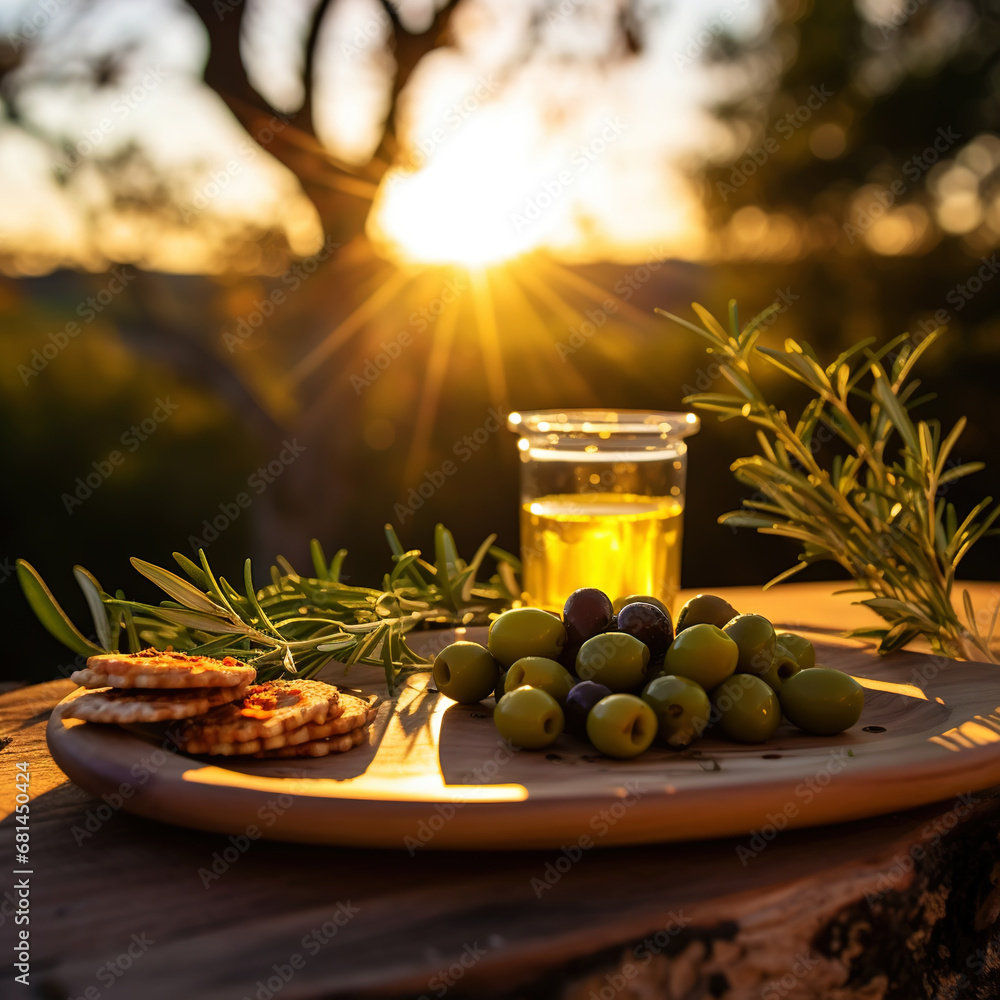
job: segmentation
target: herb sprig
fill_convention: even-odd
[[[951,602],[957,567],[974,544],[995,531],[992,527],[1000,512],[988,496],[961,519],[952,503],[941,501],[942,488],[984,467],[981,462],[951,463],[952,453],[966,423],[963,417],[947,433],[935,419],[913,421],[910,410],[933,396],[915,397],[920,382],[909,377],[920,357],[942,334],[940,328],[914,345],[907,333],[874,350],[874,337],[858,342],[824,367],[808,344],[785,339],[783,351],[757,346],[758,338],[778,307],[774,305],[740,328],[736,303],[730,302],[728,330],[702,306],[692,305],[703,327],[661,310],[656,311],[708,341],[708,351],[736,393],[709,392],[688,396],[685,402],[728,419],[741,416],[755,426],[761,453],[736,460],[731,467],[738,481],[757,491],[740,509],[720,516],[720,522],[792,539],[803,546],[796,564],[768,583],[768,587],[815,563],[829,559],[843,566],[856,581],[852,590],[873,595],[859,602],[883,618],[886,627],[858,629],[852,635],[879,639],[881,652],[890,652],[923,635],[935,651],[948,656],[999,662],[990,647],[997,623],[996,610],[985,634],[980,630],[968,591],[963,592],[964,623]],[[751,370],[752,361],[768,365],[809,389],[812,395],[796,421],[768,401]],[[820,459],[823,444],[842,445],[827,467]]]
[[[74,574],[86,598],[97,641],[87,638],[70,620],[35,569],[23,559],[17,562],[18,579],[34,613],[56,639],[83,656],[119,650],[123,641],[132,653],[148,646],[216,657],[233,656],[254,665],[261,681],[281,676],[311,677],[332,660],[383,666],[390,694],[405,675],[428,668],[428,662],[407,646],[405,633],[424,622],[458,625],[486,624],[492,616],[508,608],[521,596],[516,576],[521,565],[515,556],[493,545],[496,535],[488,536],[468,563],[459,557],[452,534],[440,523],[435,530],[434,563],[425,560],[419,550],[405,550],[391,525],[384,527],[395,566],[383,577],[381,589],[348,585],[339,579],[347,551],[342,549],[328,562],[319,541],[310,543],[314,576],[302,576],[280,555],[271,569],[271,583],[260,590],[254,587],[250,559],[245,560],[241,590],[215,575],[202,549],[197,563],[177,552],[172,555],[184,576],[134,557],[131,565],[168,595],[158,606],[127,600],[121,589],[110,595],[84,567],[74,567]],[[477,580],[487,554],[496,561],[497,573],[486,583]]]

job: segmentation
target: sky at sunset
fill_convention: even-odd
[[[418,67],[401,99],[397,124],[402,151],[380,182],[366,229],[383,256],[421,262],[485,263],[541,247],[566,260],[700,255],[704,237],[700,208],[683,168],[695,159],[730,152],[732,139],[704,110],[707,101],[750,83],[730,71],[708,69],[698,60],[721,14],[734,31],[748,36],[764,27],[763,5],[751,0],[646,4],[644,48],[635,59],[622,59],[613,27],[614,3],[578,5],[568,0],[544,17],[533,45],[528,44],[534,0],[483,0],[459,8],[453,45],[430,54]],[[53,1],[50,18],[31,0],[0,7],[0,29],[26,57],[16,74],[21,122],[0,124],[0,266],[12,273],[41,273],[61,264],[96,269],[118,260],[167,271],[208,272],[235,265],[218,248],[244,229],[282,231],[293,253],[310,254],[323,242],[318,217],[293,176],[244,132],[218,97],[199,80],[209,44],[202,26],[184,5],[170,0],[123,0],[92,5],[75,0]],[[385,46],[387,22],[375,0],[338,3],[322,28],[315,80],[317,131],[334,159],[352,169],[366,165],[379,143],[395,64]],[[280,111],[293,111],[302,101],[302,42],[313,6],[312,0],[248,0],[241,49],[251,82]],[[117,181],[171,209],[150,214],[134,200],[111,201],[110,166]],[[118,63],[114,80],[96,89],[88,80],[87,65],[113,54]],[[406,25],[420,30],[432,13],[424,0],[407,0],[399,9]],[[253,271],[256,261],[250,248],[236,267]]]

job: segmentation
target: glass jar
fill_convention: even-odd
[[[598,587],[613,600],[632,594],[655,596],[671,609],[679,588],[687,449],[684,439],[700,430],[700,419],[692,413],[619,410],[545,410],[510,413],[507,426],[520,435],[518,446],[521,463],[520,522],[523,586],[530,604],[560,612],[569,593],[580,587]]]

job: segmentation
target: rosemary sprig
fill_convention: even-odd
[[[721,515],[719,521],[793,539],[803,546],[796,564],[768,583],[768,587],[824,559],[841,564],[857,582],[850,590],[873,595],[860,601],[884,619],[886,627],[859,629],[850,634],[879,639],[881,653],[899,648],[924,635],[934,650],[947,656],[999,662],[990,649],[995,621],[985,636],[980,631],[968,591],[963,593],[964,623],[951,602],[957,566],[973,545],[989,533],[1000,512],[987,497],[960,521],[953,504],[941,501],[941,488],[982,468],[982,462],[951,464],[951,455],[966,422],[962,418],[945,434],[938,420],[912,420],[910,409],[932,397],[914,398],[920,382],[909,377],[919,358],[943,332],[940,328],[914,345],[906,333],[875,351],[872,338],[857,343],[824,368],[810,345],[785,339],[783,351],[755,346],[764,326],[778,308],[774,305],[740,328],[735,301],[730,303],[728,330],[705,309],[694,303],[701,327],[661,310],[656,311],[708,341],[707,349],[736,393],[702,393],[686,397],[685,402],[728,419],[740,416],[756,426],[760,453],[735,460],[731,468],[738,480],[756,491],[740,510]],[[813,393],[796,422],[768,401],[750,369],[752,361],[765,364],[807,387]],[[828,467],[820,459],[822,446],[840,444]]]
[[[215,575],[202,550],[197,564],[178,552],[173,557],[184,576],[133,557],[133,567],[162,590],[168,597],[157,606],[127,600],[119,589],[113,597],[81,566],[73,570],[91,611],[97,641],[87,638],[69,619],[35,569],[24,560],[17,560],[17,571],[24,594],[43,625],[71,650],[86,656],[119,649],[122,639],[131,652],[150,645],[216,657],[234,656],[255,666],[260,680],[283,676],[311,677],[332,660],[383,666],[390,694],[403,676],[427,668],[429,663],[406,645],[405,634],[424,622],[460,625],[483,624],[519,599],[519,560],[493,544],[496,535],[487,537],[468,564],[459,557],[452,534],[440,523],[435,530],[435,562],[424,561],[419,550],[405,551],[391,525],[384,528],[395,566],[383,579],[381,588],[354,587],[339,580],[346,550],[340,550],[329,563],[318,540],[311,543],[314,577],[300,576],[281,555],[271,569],[271,584],[255,590],[249,558],[245,563],[241,590]],[[498,572],[486,583],[477,580],[486,555],[495,559]]]

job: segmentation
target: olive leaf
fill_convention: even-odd
[[[856,581],[856,591],[872,595],[860,602],[882,618],[887,627],[856,630],[853,635],[879,639],[881,652],[891,652],[922,636],[943,655],[999,662],[991,647],[1000,606],[994,614],[986,637],[980,633],[971,600],[964,595],[964,623],[953,608],[952,592],[957,566],[975,543],[994,533],[1000,509],[987,497],[960,521],[953,505],[940,499],[940,488],[982,469],[981,462],[948,463],[966,422],[963,417],[945,434],[937,420],[914,420],[910,411],[933,397],[915,395],[920,382],[910,378],[917,361],[942,333],[939,329],[912,346],[905,334],[874,350],[872,338],[855,344],[824,368],[809,344],[786,340],[782,349],[755,346],[761,321],[755,320],[740,330],[736,302],[730,302],[728,331],[700,306],[693,306],[703,327],[658,309],[658,313],[709,342],[707,349],[738,395],[710,392],[689,396],[685,402],[728,419],[740,417],[756,425],[760,453],[735,460],[731,468],[737,480],[756,491],[740,510],[720,515],[720,522],[790,539],[803,546],[796,564],[766,584],[771,586],[824,559],[841,564]],[[812,394],[796,421],[770,403],[752,370],[762,364],[807,388]],[[828,450],[815,444],[818,427],[830,431]],[[828,465],[820,457],[832,450]]]
[[[29,604],[42,625],[59,641],[73,651],[84,656],[89,656],[103,652],[101,647],[83,636],[69,618],[55,599],[36,570],[29,563],[19,558],[16,563],[16,570],[20,586]]]
[[[418,549],[406,552],[391,526],[385,526],[393,564],[380,589],[345,584],[339,579],[347,550],[340,549],[329,564],[318,540],[309,547],[316,577],[303,577],[280,555],[270,570],[268,585],[255,587],[250,559],[243,564],[242,592],[214,573],[203,550],[199,552],[199,564],[176,552],[173,559],[189,579],[135,557],[132,566],[162,590],[166,598],[158,606],[129,601],[120,589],[111,598],[82,566],[74,571],[93,614],[100,646],[85,638],[68,619],[35,570],[22,560],[17,563],[21,586],[38,618],[56,638],[83,656],[116,647],[123,629],[130,651],[138,651],[143,645],[188,651],[208,656],[233,656],[255,665],[261,681],[284,674],[310,678],[335,658],[348,665],[359,663],[383,667],[390,692],[407,673],[427,669],[428,662],[406,645],[405,634],[428,620],[458,624],[485,624],[520,597],[517,558],[492,544],[496,536],[488,536],[468,565],[459,557],[452,535],[440,524],[435,533],[435,564],[425,561]],[[487,553],[495,559],[498,573],[485,583],[477,578]]]

